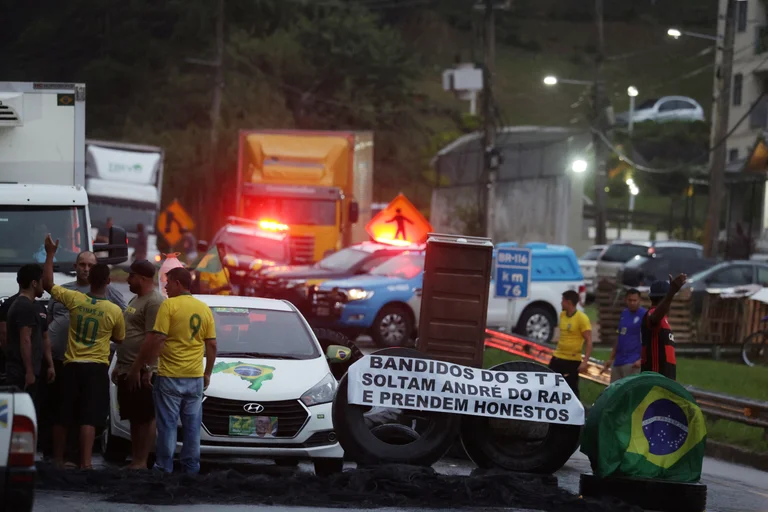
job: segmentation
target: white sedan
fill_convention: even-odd
[[[285,301],[247,297],[215,295],[196,296],[211,307],[216,323],[218,353],[209,388],[204,392],[201,443],[201,456],[252,456],[274,460],[279,464],[294,464],[301,459],[312,459],[317,474],[328,474],[341,471],[343,464],[343,452],[333,428],[331,410],[338,383],[330,371],[329,363],[344,361],[350,357],[350,349],[332,344],[324,352],[308,323],[293,305]],[[111,384],[110,394],[111,402],[108,426],[102,435],[102,454],[110,462],[123,462],[130,451],[130,430],[128,421],[120,421],[116,386]],[[177,452],[181,449],[181,430]]]
[[[691,98],[682,96],[666,96],[666,97],[650,99],[643,102],[636,107],[632,116],[634,123],[649,121],[659,122],[676,121],[692,122],[705,120],[704,110],[700,104],[695,100]],[[616,115],[616,123],[620,125],[627,125],[629,118],[629,111]]]

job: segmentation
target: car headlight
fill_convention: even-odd
[[[307,406],[312,406],[332,402],[335,396],[338,385],[336,380],[331,373],[328,373],[321,381],[302,395],[300,399]]]
[[[370,298],[374,295],[374,292],[370,290],[358,289],[351,289],[347,291],[348,299],[351,301],[362,300],[366,300]]]

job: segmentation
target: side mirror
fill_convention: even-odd
[[[349,204],[349,219],[350,223],[354,224],[358,222],[359,218],[359,204],[354,201]]]
[[[201,240],[197,242],[197,249],[198,253],[204,253],[208,251],[209,247],[209,245],[207,241]]]
[[[351,349],[343,346],[337,345],[329,345],[326,351],[326,356],[331,363],[337,363],[346,361],[351,358]]]
[[[123,228],[116,226],[110,227],[109,239],[109,243],[105,244],[103,243],[93,244],[93,250],[95,253],[102,252],[108,252],[108,257],[98,258],[98,262],[113,265],[124,263],[128,258],[128,240],[126,232]]]

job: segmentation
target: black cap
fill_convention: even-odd
[[[138,260],[131,264],[130,269],[130,273],[136,274],[150,279],[155,277],[156,270],[154,265],[147,260]]]
[[[670,283],[667,281],[654,281],[651,286],[649,293],[649,297],[656,298],[662,298],[666,296],[670,289]]]

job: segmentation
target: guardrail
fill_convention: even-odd
[[[713,418],[729,420],[766,429],[766,433],[768,437],[768,402],[747,399],[703,390],[690,386],[685,387],[693,395],[702,411],[707,415]],[[485,346],[497,349],[547,365],[555,348],[535,342],[523,337],[486,329]],[[590,358],[587,371],[581,373],[580,377],[606,386],[610,384],[610,371],[602,372],[604,362],[594,358]]]

